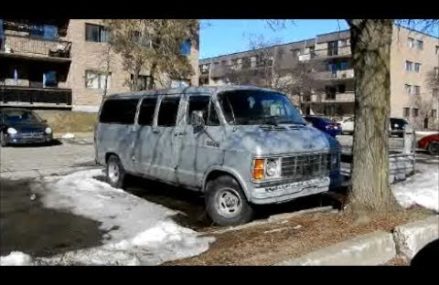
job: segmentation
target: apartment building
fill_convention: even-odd
[[[129,83],[133,76],[124,70],[122,60],[119,55],[108,52],[108,32],[103,25],[103,21],[99,19],[48,20],[41,22],[25,20],[14,20],[0,19],[0,106],[20,106],[44,109],[58,109],[78,111],[97,111],[104,94],[130,91]],[[196,73],[186,80],[174,80],[169,77],[162,87],[185,85],[198,85],[198,43],[194,44],[187,42],[184,49]],[[141,72],[140,81],[141,87],[146,86],[150,77],[147,70]]]
[[[295,93],[290,94],[293,101],[306,114],[317,114],[338,118],[352,116],[354,112],[355,92],[355,75],[353,70],[349,31],[345,30],[318,35],[314,38],[269,47],[271,54],[269,64],[281,69],[294,68],[299,63],[305,63],[311,66],[313,79],[319,82],[310,94],[299,96]],[[433,88],[428,83],[428,77],[431,72],[438,74],[439,58],[438,50],[439,38],[395,25],[391,50],[391,116],[400,117],[405,117],[419,128],[438,128],[439,117],[438,113],[439,107],[438,90]],[[261,51],[256,49],[237,53],[208,58],[200,60],[200,85],[216,85],[231,84],[226,71],[231,68],[240,71],[260,68],[257,58]]]

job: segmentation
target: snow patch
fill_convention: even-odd
[[[22,252],[16,251],[12,251],[9,255],[0,257],[0,265],[3,266],[15,266],[13,265],[20,266],[31,265],[32,263],[32,257]]]
[[[171,260],[197,255],[207,250],[210,243],[215,240],[210,237],[199,237],[199,233],[176,224],[171,218],[176,212],[133,195],[120,189],[113,188],[108,183],[100,181],[96,177],[103,177],[104,173],[101,169],[80,171],[61,177],[46,177],[42,179],[42,187],[35,187],[33,192],[37,192],[41,197],[41,201],[45,207],[65,210],[101,222],[100,228],[111,238],[103,241],[103,246],[75,251],[52,257],[39,259],[42,264],[82,264],[105,265],[155,265]]]
[[[417,173],[403,182],[392,185],[392,189],[395,196],[400,205],[406,208],[417,205],[439,212],[439,173],[438,169],[439,165],[424,165],[418,164],[417,169],[421,171],[421,173]]]
[[[65,139],[71,139],[75,137],[75,135],[71,133],[67,133],[61,136],[63,137],[60,138]]]

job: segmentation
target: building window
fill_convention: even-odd
[[[93,89],[104,89],[105,87],[105,81],[107,77],[107,88],[105,89],[110,89],[111,83],[111,73],[106,76],[106,73],[97,71],[88,70],[87,69],[85,79],[86,77],[86,88]]]
[[[58,37],[58,30],[57,26],[53,25],[31,25],[29,33],[31,37],[38,37],[51,40],[59,38]]]
[[[406,61],[405,66],[405,70],[408,71],[413,71],[413,62],[409,61]]]
[[[349,69],[349,63],[347,61],[343,61],[339,63],[339,69],[341,70],[345,70]]]
[[[432,90],[432,94],[433,98],[435,98],[439,97],[439,89],[437,88],[433,88]]]
[[[249,68],[250,68],[251,64],[250,58],[246,57],[247,58],[243,58],[242,61],[242,66],[244,69]]]
[[[415,72],[419,73],[420,72],[421,64],[422,63],[416,63],[415,62],[414,67]]]
[[[413,86],[414,88],[414,95],[420,95],[420,86]]]
[[[332,42],[328,42],[328,56],[333,56],[338,55],[338,41],[330,41]]]
[[[416,45],[417,43],[417,48],[420,50],[424,49],[423,48],[423,41],[421,40],[417,40]]]
[[[404,107],[403,110],[403,116],[405,117],[409,117],[410,115],[410,108],[406,107]]]
[[[345,93],[346,91],[346,85],[342,84],[338,85],[338,92],[341,93]]]
[[[104,26],[100,25],[90,24],[86,23],[85,25],[86,33],[86,41],[95,42],[108,42],[108,32]]]
[[[412,111],[412,116],[414,117],[418,117],[418,108],[413,108]]]
[[[411,89],[412,86],[408,84],[405,84],[405,93],[407,94],[411,94],[412,90],[411,92],[412,87]]]
[[[189,39],[186,40],[182,43],[180,49],[180,53],[185,56],[186,56],[190,55],[192,46],[191,40]]]
[[[439,76],[439,67],[435,67],[434,70],[435,78],[437,79]]]
[[[408,37],[408,41],[407,43],[409,48],[413,48],[415,44],[415,42],[414,38]]]
[[[57,75],[56,71],[49,71],[43,73],[43,87],[57,87]]]
[[[435,54],[438,55],[439,53],[439,46],[436,46],[435,49]]]
[[[436,116],[437,118],[437,110],[436,109],[432,109],[431,112],[431,117],[435,118]]]
[[[138,75],[137,83],[138,87],[137,90],[147,90],[151,80],[151,76],[142,75]],[[134,76],[132,73],[130,78],[131,80],[131,82],[133,82]]]
[[[335,100],[336,98],[336,87],[334,86],[326,86],[325,89],[326,96],[325,99],[328,100]]]

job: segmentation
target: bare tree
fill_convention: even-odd
[[[140,85],[139,82],[139,75],[146,71],[150,77],[148,89],[153,89],[156,85],[156,81],[161,81],[164,73],[170,78],[186,79],[194,73],[193,68],[190,63],[187,56],[181,53],[181,49],[182,45],[185,41],[189,41],[193,44],[198,45],[198,20],[171,20],[141,19],[113,20],[104,20],[110,32],[109,43],[114,51],[122,56],[124,69],[132,75],[132,79],[128,82],[132,90],[138,90]]]

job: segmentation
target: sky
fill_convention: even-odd
[[[275,43],[284,43],[298,41],[315,37],[317,35],[347,29],[348,27],[344,20],[295,20],[288,23],[286,28],[279,31],[272,31],[265,20],[254,20],[246,19],[244,20],[201,20],[200,43],[200,59],[226,54],[248,50],[250,38],[256,36],[262,35],[264,40]]]
[[[262,35],[264,42],[275,44],[287,43],[307,39],[314,38],[316,35],[348,29],[348,26],[345,20],[325,19],[312,20],[304,19],[289,21],[287,27],[278,31],[273,31],[268,25],[266,20],[251,20],[249,19],[235,20],[201,20],[200,41],[200,59],[243,51],[250,49],[250,38],[254,39]],[[410,24],[403,21],[399,23],[405,26],[408,26],[413,29],[425,32],[439,38],[439,25],[435,25],[425,31],[425,21],[415,20],[410,20]]]

